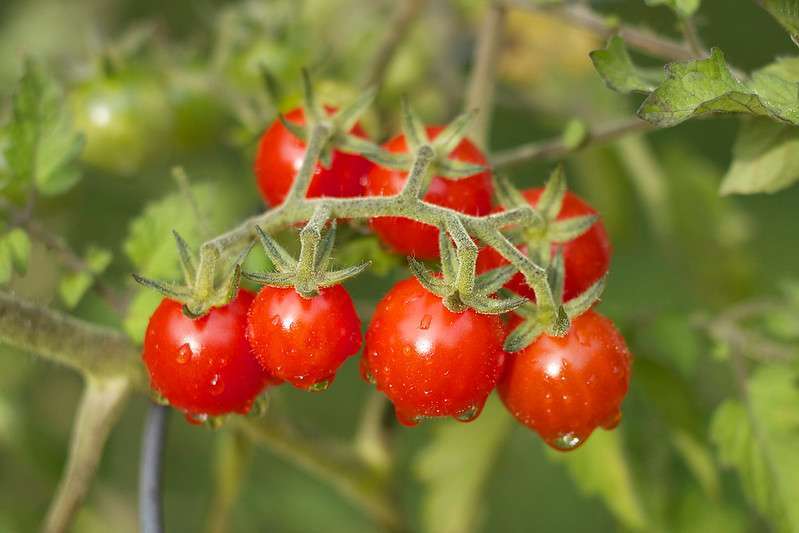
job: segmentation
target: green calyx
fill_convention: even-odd
[[[139,283],[160,292],[163,296],[182,303],[184,314],[191,318],[198,318],[204,315],[213,307],[220,307],[226,305],[235,298],[238,291],[241,273],[241,264],[248,254],[252,246],[248,246],[234,261],[233,265],[224,276],[217,276],[221,260],[219,252],[216,248],[211,247],[204,249],[199,262],[186,242],[177,232],[173,231],[179,254],[181,267],[184,277],[184,284],[153,280],[133,274],[134,279]]]
[[[546,266],[550,263],[552,245],[569,242],[586,232],[598,219],[598,215],[586,215],[573,217],[563,220],[557,220],[567,191],[567,185],[563,167],[559,164],[550,176],[535,208],[536,218],[534,223],[524,227],[508,230],[512,242],[526,246],[530,257],[539,265]],[[529,205],[527,199],[505,177],[497,177],[495,181],[498,200],[504,208],[511,209]]]
[[[429,169],[430,175],[442,176],[454,180],[462,179],[486,171],[486,166],[450,159],[450,155],[466,135],[469,126],[476,115],[476,110],[464,113],[457,117],[439,133],[437,137],[431,140],[427,133],[424,123],[412,109],[405,98],[402,102],[402,128],[408,147],[407,153],[391,153],[375,145],[371,151],[367,150],[361,152],[363,156],[382,166],[400,170],[409,170],[413,163],[414,156],[420,148],[427,146],[432,150],[432,158]]]
[[[504,349],[511,353],[519,351],[530,345],[543,333],[558,336],[564,336],[568,331],[571,321],[591,308],[600,298],[604,289],[606,281],[605,275],[581,294],[567,302],[563,302],[565,271],[562,250],[555,254],[547,273],[557,307],[556,317],[550,316],[545,313],[540,306],[536,306],[529,302],[525,303],[517,308],[516,313],[524,319],[510,334],[505,340]]]
[[[277,287],[293,287],[302,297],[311,298],[317,295],[320,289],[338,284],[363,272],[371,263],[366,263],[338,270],[330,270],[332,251],[335,243],[336,225],[335,221],[331,222],[328,229],[324,231],[330,212],[322,207],[316,211],[314,215],[300,232],[301,249],[298,259],[294,259],[284,248],[257,226],[256,230],[265,252],[275,267],[275,272],[254,273],[244,272],[244,277],[262,285]]]
[[[378,150],[377,146],[369,141],[356,136],[350,132],[363,114],[371,104],[376,95],[376,88],[370,88],[364,91],[349,105],[330,114],[318,100],[316,96],[307,70],[303,69],[303,108],[305,119],[305,125],[296,124],[286,119],[282,114],[278,115],[279,120],[292,134],[303,141],[308,142],[311,132],[317,128],[322,128],[326,134],[319,158],[320,163],[327,168],[331,165],[333,150],[364,155]]]
[[[478,276],[475,271],[478,249],[458,219],[453,217],[439,235],[439,243],[441,259],[441,275],[435,274],[422,263],[412,257],[408,257],[409,266],[421,284],[430,292],[442,298],[443,305],[453,312],[462,312],[471,307],[481,314],[503,314],[519,307],[528,300],[519,296],[499,297],[494,296],[517,272],[516,268],[510,265],[491,270]]]

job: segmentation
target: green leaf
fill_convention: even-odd
[[[589,440],[581,447],[568,453],[551,452],[550,456],[565,465],[578,487],[587,494],[600,497],[620,523],[631,530],[641,531],[646,530],[649,523],[644,507],[638,496],[639,492],[634,483],[632,473],[625,454],[619,432],[599,430],[594,432]]]
[[[767,11],[789,32],[794,39],[799,33],[799,1],[795,0],[757,0],[757,3],[763,7]]]
[[[423,531],[431,533],[466,533],[476,530],[483,508],[483,488],[488,479],[497,456],[513,425],[512,419],[493,395],[486,404],[484,411],[477,420],[468,424],[446,421],[437,426],[432,440],[418,455],[414,464],[415,473],[425,486],[422,505],[422,517]]]
[[[589,55],[597,71],[609,88],[622,93],[640,92],[651,93],[662,79],[662,72],[657,74],[640,69],[633,62],[629,54],[623,39],[618,36],[613,36],[609,40],[605,49],[592,51]]]
[[[717,49],[712,49],[711,58],[667,65],[667,78],[643,103],[638,111],[640,117],[660,127],[670,127],[692,118],[721,113],[743,113],[758,116],[767,116],[773,119],[799,125],[799,85],[796,80],[787,77],[792,71],[779,61],[754,73],[748,85],[736,79],[726,64],[723,53]]]
[[[31,245],[30,240],[26,232],[19,228],[14,228],[0,238],[0,284],[4,284],[9,282],[14,272],[22,274],[26,273]]]
[[[694,14],[700,6],[700,0],[645,0],[645,3],[650,6],[665,5],[673,10],[682,17],[688,17]]]
[[[62,193],[72,187],[81,176],[74,164],[83,146],[83,137],[73,130],[61,91],[54,81],[48,77],[38,63],[28,60],[25,65],[25,71],[12,102],[12,119],[8,127],[8,145],[5,155],[17,188],[22,188],[32,182],[42,194],[51,195]]]
[[[570,150],[574,150],[581,146],[587,138],[589,133],[587,125],[582,121],[578,119],[573,119],[568,122],[561,135],[561,142]]]
[[[711,438],[718,447],[720,460],[724,465],[736,468],[740,476],[745,494],[778,531],[789,532],[799,531],[799,509],[796,505],[796,498],[799,493],[799,381],[799,369],[775,364],[761,367],[748,380],[747,406],[737,400],[727,400],[716,410],[711,426]]]
[[[179,280],[182,276],[178,251],[173,239],[172,230],[176,231],[195,249],[202,243],[201,227],[188,200],[182,193],[174,192],[148,204],[140,215],[131,222],[127,238],[123,244],[123,249],[133,265],[133,271],[148,278],[163,280]],[[207,228],[213,234],[217,234],[233,226],[246,214],[251,202],[245,189],[221,181],[219,182],[192,184],[191,189],[201,212],[208,213]],[[141,288],[134,298],[124,322],[125,331],[137,342],[143,338],[149,316],[158,304],[161,298],[158,293],[146,288]]]
[[[78,272],[74,272],[64,275],[61,280],[59,286],[59,294],[65,305],[69,308],[73,308],[77,305],[94,282],[97,276],[104,272],[112,260],[112,255],[110,251],[96,247],[90,247],[84,259],[87,269]]]
[[[799,128],[790,125],[779,123],[763,118],[756,118],[742,123],[733,151],[733,162],[724,178],[720,189],[722,194],[739,194],[772,193],[783,189],[791,185],[799,179]]]

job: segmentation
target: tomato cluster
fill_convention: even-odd
[[[590,309],[574,319],[567,334],[561,338],[544,334],[517,353],[505,353],[504,342],[521,317],[481,314],[471,308],[456,313],[412,276],[396,284],[380,301],[367,328],[361,366],[361,375],[391,399],[399,422],[412,427],[425,417],[453,417],[465,423],[477,417],[494,388],[515,419],[537,432],[551,446],[565,451],[580,446],[596,427],[614,428],[620,418],[620,406],[629,384],[631,356],[621,335],[610,321]],[[213,309],[197,320],[183,316],[180,303],[166,299],[151,317],[143,354],[154,388],[193,419],[233,412],[246,412],[257,395],[267,386],[285,382],[304,390],[319,391],[329,387],[342,363],[362,348],[361,322],[346,288],[336,284],[304,297],[293,288],[263,287],[256,296],[244,289],[227,305]],[[327,168],[318,162],[307,195],[340,197],[393,195],[400,192],[408,174],[373,163],[361,156],[333,150]],[[276,205],[284,200],[302,160],[306,144],[278,120],[263,134],[255,164],[258,185],[267,204]],[[575,298],[605,275],[609,267],[610,249],[604,227],[598,219],[578,238],[551,246],[563,252],[564,300]],[[483,215],[502,210],[494,205],[490,170],[455,180],[433,174],[423,200],[472,215]],[[422,258],[439,256],[438,228],[402,218],[384,217],[369,221],[374,232],[394,251]],[[586,202],[567,192],[555,220],[596,213]],[[486,166],[486,158],[471,142],[462,139],[448,157],[452,159]],[[480,251],[479,273],[507,263],[491,248]],[[519,274],[506,284],[506,288],[533,300],[535,294]],[[409,147],[401,134],[383,146],[390,153],[405,153]],[[542,193],[539,188],[522,191],[523,200],[536,207]],[[284,119],[301,125],[305,117],[300,109],[288,113]],[[442,128],[429,127],[428,136],[435,139]],[[356,123],[352,134],[365,136]]]

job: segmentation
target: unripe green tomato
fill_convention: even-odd
[[[176,146],[180,149],[189,151],[207,147],[223,136],[228,116],[228,111],[213,92],[210,86],[210,80],[202,72],[194,70],[188,70],[172,76],[169,83],[169,100],[173,116],[172,133]]]
[[[234,85],[245,91],[264,91],[264,83],[261,71],[262,64],[282,85],[286,83],[287,78],[297,79],[302,65],[302,60],[297,54],[293,54],[286,46],[271,40],[260,40],[253,43],[239,54],[235,56],[227,66],[226,71],[227,76]]]
[[[164,143],[168,137],[171,125],[171,116],[168,99],[163,86],[157,79],[142,75],[127,74],[106,78],[92,79],[81,84],[70,92],[69,99],[75,128],[85,134],[86,142],[82,154],[84,161],[102,170],[123,175],[130,175],[160,151],[164,151]]]

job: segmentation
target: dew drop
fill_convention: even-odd
[[[370,370],[367,369],[364,373],[364,379],[369,383],[373,385],[377,383],[376,379]]]
[[[602,422],[601,426],[606,429],[609,430],[615,429],[621,421],[622,415],[621,411],[616,411],[615,413]]]
[[[225,386],[219,374],[215,374],[212,378],[210,384],[211,385],[210,392],[212,396],[219,396],[224,392]]]
[[[184,364],[188,362],[193,356],[193,352],[189,343],[184,343],[179,347],[177,357],[176,359],[179,364]]]
[[[308,390],[312,392],[319,392],[324,391],[328,389],[330,385],[330,380],[323,380],[315,383],[309,386]]]
[[[271,319],[271,321],[272,325],[277,326],[279,325],[280,321],[280,316],[277,314],[275,314]]]
[[[204,413],[193,413],[187,412],[183,414],[187,422],[193,425],[201,425],[205,423],[208,419],[208,415]]]
[[[402,350],[405,355],[409,355],[411,352],[411,348],[409,345],[405,345]]]
[[[562,451],[567,451],[572,450],[579,446],[582,442],[581,438],[573,432],[562,434],[553,439],[549,440],[548,443],[555,448]]]
[[[426,330],[430,327],[432,319],[432,316],[428,314],[425,314],[422,318],[419,325],[419,329]]]
[[[466,409],[456,414],[455,417],[458,421],[465,422],[470,422],[476,419],[479,415],[481,411],[480,407],[476,405],[472,405]]]

